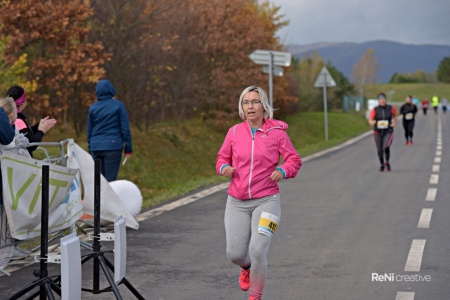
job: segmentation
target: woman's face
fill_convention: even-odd
[[[246,119],[252,122],[252,123],[255,122],[263,120],[263,116],[264,110],[260,100],[259,93],[258,93],[254,91],[250,91],[244,95],[242,102],[242,107],[245,114]]]
[[[18,107],[18,111],[22,112],[25,108],[27,104],[27,101],[26,101]]]
[[[386,104],[386,99],[384,98],[380,98],[379,101],[379,105],[381,106],[385,106]]]

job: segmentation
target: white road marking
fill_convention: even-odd
[[[163,213],[174,209],[181,206],[185,205],[222,190],[228,187],[229,183],[230,182],[226,182],[208,189],[189,196],[183,198],[176,201],[148,211],[141,214],[136,217],[136,221],[140,222],[150,218],[154,217]]]
[[[441,157],[435,157],[434,159],[434,163],[441,163]]]
[[[440,165],[433,165],[432,169],[433,170],[431,171],[436,173],[440,171]]]
[[[436,146],[436,150],[442,150],[442,145],[438,145],[440,146]]]
[[[436,156],[441,156],[442,155],[442,151],[436,151],[435,157]]]
[[[406,263],[404,270],[406,272],[420,272],[422,259],[423,254],[426,241],[427,240],[421,239],[414,239],[412,242],[411,246]]]
[[[429,208],[423,208],[421,212],[421,213],[417,227],[420,228],[429,228],[433,211],[433,209]]]
[[[432,184],[438,184],[439,180],[439,175],[437,174],[432,174],[430,175],[430,179],[429,183]]]
[[[395,300],[414,300],[415,292],[397,292],[397,294]]]
[[[437,192],[437,188],[429,188],[427,192],[426,199],[424,200],[429,201],[435,201],[436,196]]]

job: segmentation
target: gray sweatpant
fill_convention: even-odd
[[[276,194],[262,198],[242,201],[228,195],[224,219],[226,235],[226,247],[227,256],[233,263],[242,267],[248,267],[251,263],[250,282],[251,283],[250,292],[251,296],[261,297],[264,287],[267,274],[267,256],[272,237],[271,234],[263,234],[258,229],[262,213],[264,212],[281,218],[280,195]]]

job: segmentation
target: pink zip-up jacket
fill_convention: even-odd
[[[278,168],[281,168],[284,173],[284,178],[294,178],[301,167],[302,163],[301,159],[294,147],[286,131],[288,126],[285,122],[272,119],[265,119],[262,127],[258,129],[253,138],[249,122],[245,121],[230,128],[225,138],[224,142],[217,155],[216,166],[216,171],[220,176],[224,167],[229,165],[235,168],[229,185],[228,194],[240,200],[255,199],[279,193],[278,183],[270,179],[270,175]],[[280,158],[280,154],[283,158],[284,163],[279,166]]]

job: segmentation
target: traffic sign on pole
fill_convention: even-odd
[[[283,76],[283,71],[280,67],[289,67],[291,63],[291,55],[289,52],[285,52],[266,50],[256,50],[249,55],[249,56],[252,61],[257,64],[263,65],[263,72],[268,73],[269,75],[269,95],[270,105],[273,109],[273,75],[279,76]]]
[[[329,72],[325,66],[324,66],[320,72],[318,77],[315,82],[314,87],[323,87],[323,91],[324,111],[324,118],[325,136],[325,140],[328,141],[328,127],[327,106],[327,93],[326,88],[328,87],[332,87],[336,86],[336,83]]]
[[[272,58],[272,62],[274,66],[289,67],[291,64],[291,53],[287,52],[283,52],[266,50],[256,50],[250,54],[250,57],[255,64],[268,65],[270,64],[271,56]]]
[[[272,69],[273,75],[282,77],[284,75],[283,70],[281,67],[273,67]],[[263,65],[263,73],[267,73],[268,74],[270,72],[269,67],[268,65]]]
[[[318,76],[314,85],[314,87],[325,87],[323,86],[331,87],[335,87],[336,85],[336,83],[329,72],[325,66],[320,70],[319,76]]]

